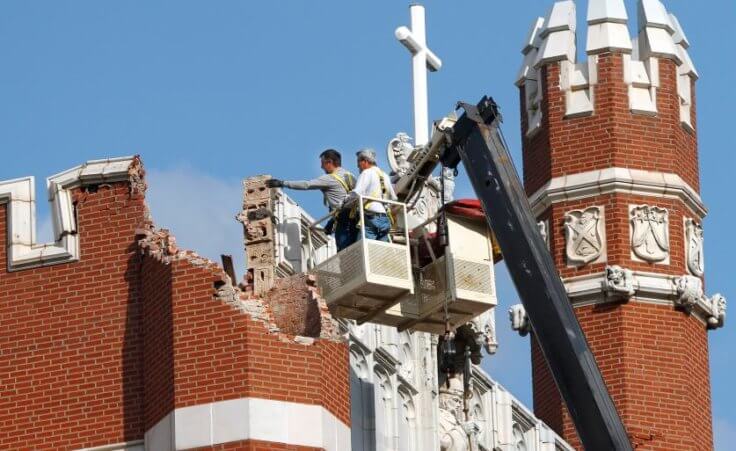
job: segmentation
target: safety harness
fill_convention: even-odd
[[[328,174],[332,177],[345,189],[346,194],[350,193],[355,186],[355,179],[353,175],[349,172],[345,171],[345,179],[336,173],[337,171]],[[349,216],[352,220],[356,215],[356,209],[351,209]],[[335,216],[335,220],[337,220],[337,213]],[[327,202],[326,197],[325,199],[325,205]],[[335,212],[340,211],[336,210]]]
[[[385,181],[386,174],[377,166],[373,166],[371,169],[375,169],[378,173],[380,188],[380,192],[372,192],[370,196],[375,198],[388,199],[388,190]],[[386,206],[384,206],[387,215],[391,225],[393,228],[395,225],[395,223],[391,209]],[[374,202],[369,202],[365,204],[364,208],[366,209]]]

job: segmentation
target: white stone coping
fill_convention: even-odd
[[[99,446],[95,447],[79,449],[75,451],[144,451],[144,440],[134,440],[132,441],[122,442],[118,443]]]
[[[660,197],[682,200],[696,215],[702,218],[706,215],[707,210],[698,193],[691,187],[677,174],[656,172],[615,167],[562,176],[554,178],[530,196],[529,200],[534,214],[538,216],[555,203],[582,199],[595,196],[616,193],[621,193],[635,195]]]
[[[659,305],[676,306],[679,295],[676,283],[681,276],[677,276],[641,271],[632,271],[634,293],[631,297],[630,302],[639,302]],[[617,300],[621,300],[620,296],[607,296],[606,289],[606,271],[586,275],[562,278],[569,298],[575,307],[587,306],[607,303]],[[704,324],[708,325],[708,319],[718,315],[714,310],[713,305],[708,302],[708,298],[704,297],[698,300],[692,311],[695,317],[701,320]]]
[[[0,182],[0,203],[8,203],[7,216],[8,238],[8,267],[10,272],[35,267],[79,260],[79,239],[77,233],[77,223],[71,195],[72,188],[102,183],[110,183],[128,180],[128,170],[135,157],[121,157],[101,160],[91,160],[84,164],[47,178],[48,199],[51,204],[51,211],[55,241],[51,243],[36,244],[35,180],[32,176]]]
[[[180,450],[248,440],[255,440],[311,447],[323,448],[327,451],[349,451],[351,447],[351,437],[350,428],[321,406],[257,398],[240,398],[175,409],[145,433],[145,451]]]

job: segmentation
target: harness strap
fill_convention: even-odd
[[[387,199],[388,195],[388,190],[385,183],[385,173],[381,169],[376,166],[373,167],[378,173],[380,189],[381,193],[371,193],[371,197],[379,197],[382,199]],[[384,209],[387,215],[392,226],[395,226],[395,222],[390,208],[387,208],[384,204]],[[373,202],[369,202],[365,204],[364,208],[368,208]]]
[[[344,189],[347,196],[355,186],[355,180],[353,175],[349,172],[345,172],[346,180],[339,176],[336,172],[328,174],[335,179]],[[349,216],[351,219],[355,217],[357,212],[357,207],[353,207],[350,212]],[[337,221],[337,214],[334,219]]]

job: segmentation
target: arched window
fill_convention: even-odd
[[[399,387],[399,397],[398,440],[398,451],[418,451],[418,442],[417,425],[416,410],[412,393],[408,388]]]
[[[402,332],[400,338],[399,359],[401,363],[400,369],[400,373],[402,377],[411,383],[414,383],[416,362],[415,361],[414,344],[413,346],[412,336],[407,332]]]
[[[471,419],[478,425],[480,430],[477,436],[478,443],[485,443],[485,432],[487,428],[487,420],[481,393],[476,387],[472,391],[472,397],[470,400],[470,409]]]
[[[351,346],[350,353],[351,422],[351,439],[353,451],[372,451],[376,450],[375,441],[376,434],[375,421],[375,399],[374,386],[370,378],[370,372],[366,356],[358,346]]]
[[[526,439],[523,431],[518,424],[514,424],[512,431],[513,435],[513,446],[515,451],[527,451],[528,447],[527,446]]]
[[[395,400],[393,385],[390,377],[387,371],[377,365],[374,370],[374,376],[376,390],[375,397],[375,404],[376,438],[377,449],[392,451],[396,450],[396,435]]]

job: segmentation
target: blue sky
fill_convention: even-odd
[[[238,1],[5,1],[0,8],[0,145],[3,158],[0,180],[34,174],[39,191],[46,176],[91,159],[140,153],[149,172],[149,201],[157,225],[171,228],[181,244],[215,258],[222,252],[233,254],[242,266],[241,229],[233,218],[240,206],[240,178],[269,172],[284,178],[306,178],[319,174],[317,152],[330,145],[350,155],[359,147],[372,146],[383,153],[387,140],[399,131],[411,131],[411,84],[408,52],[392,37],[395,27],[409,24],[408,2],[393,0],[353,1],[324,0]],[[438,118],[451,111],[457,100],[475,101],[486,93],[495,97],[505,114],[505,133],[520,168],[518,93],[512,82],[521,61],[520,46],[534,17],[546,14],[551,0],[497,1],[426,1],[429,46],[443,59],[443,70],[430,75],[430,117]],[[734,77],[736,70],[731,34],[736,16],[736,3],[730,0],[687,1],[673,0],[664,2],[678,16],[692,45],[691,54],[701,75],[697,90],[702,196],[711,211],[705,223],[708,293],[720,292],[734,299],[736,284],[729,270],[733,253],[734,190],[730,181],[736,168],[733,133]],[[505,311],[518,300],[507,274],[499,270],[500,304],[497,315],[501,345],[498,355],[485,359],[484,366],[523,401],[531,406],[528,343],[509,331]],[[720,450],[736,440],[736,395],[730,385],[736,362],[728,355],[736,337],[734,326],[710,333],[715,428]],[[297,193],[293,196],[315,215],[322,211],[317,194]],[[47,205],[39,205],[41,235],[50,236]],[[579,1],[580,44],[584,42],[584,16],[587,2]],[[459,181],[458,195],[472,195],[467,182]],[[634,1],[627,1],[630,18],[636,16]]]

